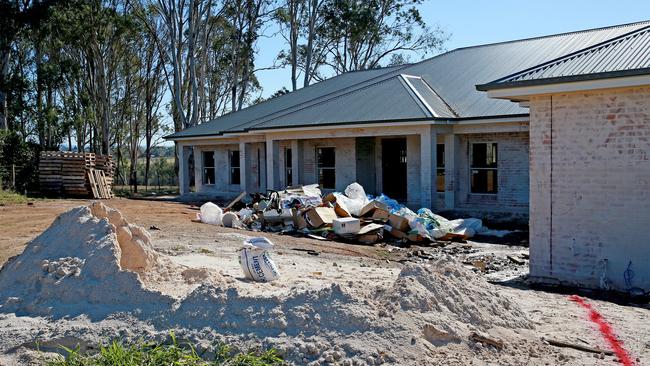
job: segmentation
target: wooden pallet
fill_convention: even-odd
[[[103,171],[94,169],[90,168],[92,169],[88,169],[87,175],[90,182],[90,185],[94,198],[103,199],[109,199],[113,197],[112,191],[106,181],[106,179]]]
[[[99,198],[112,198],[112,184],[115,167],[111,156],[104,156],[90,153],[47,151],[41,153],[39,164],[39,179],[42,192],[59,195],[81,196]]]

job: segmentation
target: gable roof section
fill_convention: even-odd
[[[345,91],[349,88],[358,85],[363,85],[377,80],[381,80],[383,76],[406,66],[400,66],[345,73],[323,81],[265,101],[219,117],[168,136],[168,138],[180,138],[185,137],[217,135],[227,130],[236,130],[240,127],[254,124],[258,120],[287,112],[319,99],[333,96]]]
[[[450,119],[522,115],[528,114],[528,110],[510,101],[489,98],[486,94],[476,89],[476,85],[488,83],[498,78],[554,61],[558,59],[650,27],[650,21],[642,22],[534,38],[456,49],[414,64],[346,73],[332,78],[226,115],[168,136],[172,139],[188,137],[218,135],[230,132],[240,132],[259,129],[321,125],[348,124],[368,122],[390,122],[427,119]],[[620,56],[629,57],[627,53]]]
[[[650,74],[650,25],[649,25],[584,49],[510,75],[483,85],[477,85],[477,89],[481,91],[519,86],[541,85],[551,83],[590,80],[595,79],[646,74]]]
[[[359,88],[352,88],[348,92],[341,94],[309,104],[297,110],[292,110],[284,114],[274,116],[270,118],[257,121],[252,125],[243,127],[251,130],[301,126],[324,125],[395,121],[400,120],[419,120],[428,119],[438,116],[453,117],[453,113],[431,95],[423,97],[416,93],[416,89],[406,81],[405,75],[398,74]],[[236,132],[231,129],[226,132]]]

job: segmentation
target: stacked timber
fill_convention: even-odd
[[[95,165],[95,169],[103,171],[103,172],[107,186],[107,190],[112,192],[113,179],[115,172],[115,165],[113,161],[112,156],[108,155],[96,155]]]
[[[51,151],[41,152],[39,164],[39,177],[41,192],[45,194],[56,195],[74,196],[78,197],[109,198],[113,197],[111,188],[114,169],[112,157],[97,155],[93,153],[83,153]]]

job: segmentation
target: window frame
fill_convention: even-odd
[[[320,188],[324,190],[336,190],[336,146],[316,146],[315,149],[315,154],[316,180],[318,183]],[[325,167],[319,167],[318,155],[319,151],[323,149],[332,149],[334,152],[334,165],[330,167],[329,166]],[[334,187],[324,187],[320,180],[321,170],[329,170],[333,171],[334,175]]]
[[[488,141],[478,141],[469,143],[469,165],[469,173],[468,171],[469,177],[468,181],[469,189],[469,193],[472,195],[479,195],[496,196],[499,192],[499,186],[498,182],[499,176],[499,145],[497,141],[490,140]],[[495,184],[495,188],[494,192],[474,192],[472,185],[472,171],[475,170],[495,171],[496,175]],[[488,145],[493,144],[496,146],[495,153],[496,156],[495,161],[495,167],[474,167],[474,160],[473,156],[474,150],[474,146],[479,144],[484,144]]]
[[[229,185],[241,185],[241,173],[240,154],[240,150],[230,150],[229,148],[228,153],[229,176]],[[236,161],[238,166],[233,166],[233,155],[237,152],[237,157]],[[236,183],[233,179],[234,175],[233,174],[236,169],[237,173],[237,180]]]
[[[202,176],[201,179],[202,185],[210,186],[214,186],[216,182],[216,160],[214,156],[216,151],[201,151]],[[210,167],[206,167],[206,162],[205,155],[212,153],[212,159],[213,165]],[[212,179],[213,183],[207,183],[206,180],[207,174],[206,170],[210,169],[212,170]]]

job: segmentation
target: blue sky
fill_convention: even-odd
[[[433,25],[437,24],[451,34],[451,39],[444,45],[447,50],[474,45],[519,39],[632,22],[650,19],[650,0],[618,0],[614,1],[592,0],[550,0],[533,2],[506,0],[480,1],[457,0],[445,1],[429,0],[420,6],[421,13],[428,24]],[[264,90],[262,96],[267,97],[283,87],[290,88],[290,75],[288,69],[277,69],[257,72],[258,78]],[[260,41],[256,67],[267,67],[272,65],[274,59],[283,47],[284,39],[280,36],[264,38]]]

